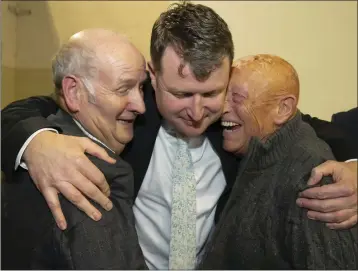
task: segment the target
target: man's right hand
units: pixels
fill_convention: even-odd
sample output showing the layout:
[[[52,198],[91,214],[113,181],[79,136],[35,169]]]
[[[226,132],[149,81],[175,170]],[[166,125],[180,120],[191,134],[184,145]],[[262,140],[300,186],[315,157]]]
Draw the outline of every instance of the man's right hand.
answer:
[[[98,203],[107,211],[111,210],[113,206],[108,197],[110,193],[109,186],[103,174],[87,157],[85,153],[95,156],[110,163],[115,163],[115,159],[111,158],[105,150],[87,138],[62,135],[47,131],[43,131],[34,137],[27,147],[24,153],[23,158],[28,168],[29,173],[38,189],[43,195],[60,229],[64,230],[67,226],[66,220],[63,214],[59,201],[58,193],[60,193],[80,209],[93,219],[97,221],[101,219],[101,213],[85,198],[84,194]]]

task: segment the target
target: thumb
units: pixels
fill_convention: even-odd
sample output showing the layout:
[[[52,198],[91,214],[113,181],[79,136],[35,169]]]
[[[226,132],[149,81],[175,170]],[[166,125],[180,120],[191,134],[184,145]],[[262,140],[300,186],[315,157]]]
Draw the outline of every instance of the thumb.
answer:
[[[99,146],[90,140],[86,138],[84,138],[81,143],[82,147],[83,147],[85,152],[94,156],[107,162],[112,164],[116,163],[116,160],[109,156],[106,150],[103,148]]]
[[[312,169],[310,177],[307,184],[310,186],[318,184],[324,176],[332,175],[334,171],[335,164],[334,161],[327,161],[322,164]]]

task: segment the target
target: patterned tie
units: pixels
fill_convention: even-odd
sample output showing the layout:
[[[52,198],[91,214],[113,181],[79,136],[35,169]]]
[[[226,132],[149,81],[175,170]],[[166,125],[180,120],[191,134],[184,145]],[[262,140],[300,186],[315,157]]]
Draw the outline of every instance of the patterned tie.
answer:
[[[179,138],[177,152],[175,156],[174,165],[172,175],[172,200],[171,223],[171,239],[170,244],[169,267],[171,269],[195,269],[196,261],[196,183],[191,156],[186,142]]]

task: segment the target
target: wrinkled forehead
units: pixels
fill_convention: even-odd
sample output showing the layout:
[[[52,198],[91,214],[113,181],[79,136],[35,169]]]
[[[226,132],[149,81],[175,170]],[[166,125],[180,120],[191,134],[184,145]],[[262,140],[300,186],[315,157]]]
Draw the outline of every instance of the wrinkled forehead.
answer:
[[[246,56],[248,57],[241,58],[234,62],[232,70],[231,78],[229,87],[233,89],[244,89],[246,85],[248,91],[260,93],[269,89],[282,88],[285,84],[289,84],[292,79],[297,77],[296,72],[290,64],[281,58],[273,55],[269,55],[261,54],[263,55]]]
[[[139,53],[135,51],[131,52],[125,51],[113,51],[106,54],[101,58],[102,70],[101,74],[102,78],[108,80],[106,81],[119,82],[125,80],[132,80],[141,81],[146,78],[146,64],[143,56]]]

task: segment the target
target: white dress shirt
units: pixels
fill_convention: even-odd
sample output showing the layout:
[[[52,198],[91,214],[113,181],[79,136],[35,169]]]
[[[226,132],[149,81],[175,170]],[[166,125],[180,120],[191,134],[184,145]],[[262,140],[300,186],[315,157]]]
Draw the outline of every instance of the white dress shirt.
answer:
[[[169,265],[170,233],[171,225],[171,212],[172,192],[171,173],[173,166],[177,139],[172,131],[167,127],[162,126],[159,131],[151,158],[150,163],[133,208],[135,217],[135,222],[140,244],[147,264],[150,269],[168,269]],[[220,160],[218,156],[213,149],[208,139],[203,137],[188,139],[189,149],[193,160],[195,177],[197,181],[197,199],[196,208],[197,212],[196,227],[197,257],[198,258],[203,247],[214,224],[214,219],[217,203],[226,185],[226,183]]]

